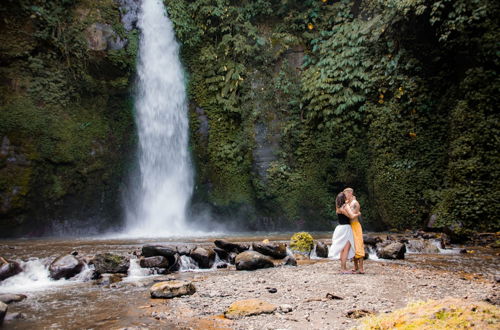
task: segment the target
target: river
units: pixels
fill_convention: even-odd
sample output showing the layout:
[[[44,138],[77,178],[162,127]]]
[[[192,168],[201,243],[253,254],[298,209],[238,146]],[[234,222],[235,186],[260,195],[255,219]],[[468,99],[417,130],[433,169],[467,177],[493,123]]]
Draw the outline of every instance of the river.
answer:
[[[157,327],[158,323],[150,325],[151,319],[141,318],[141,307],[151,304],[148,289],[155,279],[166,275],[154,275],[139,267],[135,256],[144,244],[161,243],[176,245],[199,246],[210,246],[216,237],[205,236],[163,239],[86,238],[53,238],[0,240],[0,256],[20,262],[24,272],[0,282],[0,293],[20,293],[29,296],[25,300],[9,305],[9,314],[3,325],[5,329],[61,328],[67,329],[88,328],[117,328],[129,326],[146,327]],[[437,269],[446,271],[461,272],[470,276],[491,278],[499,275],[500,263],[496,250],[482,247],[466,247],[469,253],[460,253],[462,246],[454,246],[448,249],[440,249],[439,253],[428,254],[408,252],[404,260],[391,261],[385,260],[378,260],[374,254],[369,255],[373,262],[394,263],[404,264],[419,268]],[[55,257],[76,251],[81,258],[90,257],[100,253],[110,252],[130,256],[132,259],[128,277],[121,282],[110,285],[99,285],[95,280],[91,280],[92,268],[87,268],[73,279],[56,281],[49,278],[48,266]],[[234,242],[251,242],[265,239],[287,242],[292,233],[242,233],[223,237]],[[192,265],[183,265],[181,271],[167,276],[191,279],[202,271],[205,276],[222,276],[228,272],[235,272],[234,268],[205,270],[193,269]],[[327,232],[313,233],[314,238],[324,241],[328,244],[331,233]],[[9,319],[22,312],[19,319]],[[378,233],[373,235],[384,236],[385,234]],[[321,261],[313,258],[312,262]]]

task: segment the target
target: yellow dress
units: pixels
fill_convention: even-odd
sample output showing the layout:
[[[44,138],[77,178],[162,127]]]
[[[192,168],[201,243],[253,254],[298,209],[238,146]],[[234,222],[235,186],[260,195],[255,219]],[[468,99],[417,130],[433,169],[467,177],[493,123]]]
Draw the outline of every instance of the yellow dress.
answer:
[[[351,221],[351,227],[353,232],[355,249],[355,258],[364,258],[365,254],[363,237],[361,224],[360,224],[358,220],[355,220]]]

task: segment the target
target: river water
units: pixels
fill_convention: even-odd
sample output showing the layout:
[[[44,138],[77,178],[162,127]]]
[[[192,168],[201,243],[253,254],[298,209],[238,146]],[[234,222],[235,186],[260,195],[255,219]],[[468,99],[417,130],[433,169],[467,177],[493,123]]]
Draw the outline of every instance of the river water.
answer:
[[[60,328],[69,329],[94,328],[149,327],[158,328],[158,322],[150,317],[144,317],[142,307],[151,305],[148,288],[156,278],[166,275],[149,274],[147,270],[141,269],[134,258],[144,244],[157,243],[190,246],[211,246],[215,237],[208,236],[162,239],[124,239],[90,238],[21,239],[0,241],[0,256],[20,262],[25,271],[0,283],[0,293],[20,293],[29,296],[25,300],[9,305],[9,316],[2,326],[6,329],[29,329]],[[369,255],[374,262],[401,263],[416,267],[461,272],[490,278],[499,275],[500,262],[495,250],[476,247],[467,247],[470,253],[460,254],[461,247],[456,246],[433,254],[407,253],[405,260],[396,261],[378,260],[375,255]],[[91,280],[92,269],[88,268],[75,278],[57,281],[50,279],[47,267],[55,257],[76,251],[80,257],[90,257],[96,254],[108,252],[130,256],[132,259],[128,277],[121,282],[110,285],[98,285],[95,280]],[[242,242],[260,241],[264,239],[287,242],[292,233],[254,233],[248,234],[225,236],[228,240]],[[191,264],[184,263],[182,271],[167,276],[191,279],[202,272],[204,276],[221,276],[235,269],[215,269],[201,271]],[[314,238],[330,244],[330,232],[313,233]],[[17,313],[25,313],[22,319],[10,319]],[[169,329],[168,323],[161,326]]]

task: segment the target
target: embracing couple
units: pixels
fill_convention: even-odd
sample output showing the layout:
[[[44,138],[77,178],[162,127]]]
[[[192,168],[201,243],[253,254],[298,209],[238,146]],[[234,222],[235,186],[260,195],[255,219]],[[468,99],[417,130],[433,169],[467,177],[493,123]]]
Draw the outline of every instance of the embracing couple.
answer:
[[[336,213],[338,217],[339,225],[335,228],[332,239],[332,244],[329,250],[329,258],[336,259],[340,259],[341,265],[341,274],[364,274],[363,262],[365,254],[363,241],[362,228],[359,219],[361,215],[359,202],[357,201],[352,188],[346,188],[343,192],[339,193],[336,198]],[[347,270],[347,259],[354,258],[354,270]]]

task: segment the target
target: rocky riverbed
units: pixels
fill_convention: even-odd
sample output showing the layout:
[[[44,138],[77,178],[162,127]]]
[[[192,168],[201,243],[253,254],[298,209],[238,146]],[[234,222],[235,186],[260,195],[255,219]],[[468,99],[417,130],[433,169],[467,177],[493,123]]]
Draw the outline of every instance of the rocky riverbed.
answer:
[[[446,271],[435,271],[419,269],[406,265],[370,261],[366,262],[366,275],[340,275],[337,261],[318,261],[313,263],[305,263],[296,267],[288,266],[252,271],[225,271],[218,274],[193,274],[192,279],[197,291],[195,294],[171,299],[152,299],[147,305],[139,307],[143,310],[142,317],[157,319],[159,328],[163,322],[181,328],[279,329],[348,329],[358,324],[360,319],[350,317],[367,313],[386,313],[401,308],[414,301],[452,297],[475,301],[487,300],[498,304],[497,284],[493,281],[477,276]],[[232,319],[225,318],[224,314],[235,301],[258,299],[275,306],[276,310],[269,314],[263,314]]]
[[[9,304],[3,327],[7,329],[31,329],[60,328],[70,329],[93,328],[118,329],[128,328],[233,329],[342,329],[357,326],[366,315],[374,314],[383,315],[406,306],[409,302],[450,297],[464,302],[483,301],[498,306],[497,286],[498,278],[498,249],[494,247],[457,247],[443,249],[435,237],[389,237],[385,235],[371,235],[365,238],[373,259],[366,260],[366,274],[339,274],[339,262],[319,257],[327,252],[328,239],[318,238],[310,258],[300,253],[293,255],[286,245],[293,249],[295,243],[279,237],[270,240],[254,237],[225,240],[197,239],[173,242],[140,240],[16,241],[0,246],[0,252],[4,256],[2,269],[21,271],[0,281],[0,300]],[[404,260],[376,260],[384,248],[400,244],[394,256],[408,249]],[[16,294],[20,299],[10,299]],[[166,295],[171,299],[158,298]]]

